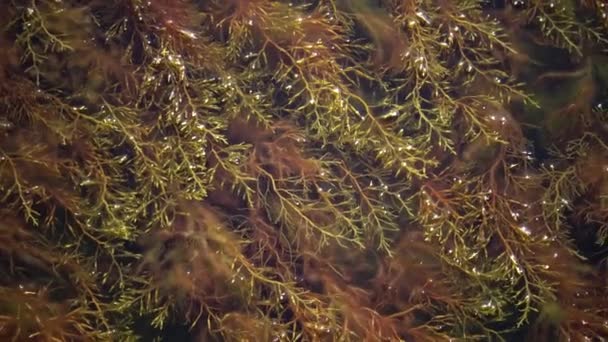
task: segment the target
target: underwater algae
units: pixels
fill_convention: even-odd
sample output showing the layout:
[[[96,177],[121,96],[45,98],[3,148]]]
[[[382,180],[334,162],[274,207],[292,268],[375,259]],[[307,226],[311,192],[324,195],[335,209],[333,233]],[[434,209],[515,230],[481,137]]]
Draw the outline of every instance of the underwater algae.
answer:
[[[439,0],[333,0],[299,1],[255,0],[8,0],[0,2],[0,293],[0,341],[603,341],[608,339],[608,5],[602,0],[507,1]]]

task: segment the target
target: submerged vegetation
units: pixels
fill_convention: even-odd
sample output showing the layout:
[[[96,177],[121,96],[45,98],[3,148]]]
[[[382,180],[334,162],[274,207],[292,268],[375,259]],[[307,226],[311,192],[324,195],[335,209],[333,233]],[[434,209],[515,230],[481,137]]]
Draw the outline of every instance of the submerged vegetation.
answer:
[[[462,340],[599,341],[608,338],[608,8],[602,0],[447,1],[443,0],[336,0],[294,1],[264,0],[9,0],[0,2],[0,170],[0,339],[4,341],[188,341],[451,341]]]

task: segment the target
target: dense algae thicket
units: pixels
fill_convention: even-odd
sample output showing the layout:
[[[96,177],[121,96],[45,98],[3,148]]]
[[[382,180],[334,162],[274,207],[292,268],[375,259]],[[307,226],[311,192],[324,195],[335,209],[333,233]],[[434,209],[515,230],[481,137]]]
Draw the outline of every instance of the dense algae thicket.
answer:
[[[603,0],[521,0],[517,1],[429,0],[191,0],[5,0],[0,2],[0,213],[0,341],[476,341],[602,341],[608,338],[608,9]]]

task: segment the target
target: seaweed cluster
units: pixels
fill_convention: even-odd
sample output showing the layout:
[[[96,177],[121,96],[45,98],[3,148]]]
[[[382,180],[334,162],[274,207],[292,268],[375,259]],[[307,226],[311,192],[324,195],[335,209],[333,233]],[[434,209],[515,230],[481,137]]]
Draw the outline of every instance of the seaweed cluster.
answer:
[[[601,341],[608,338],[608,7],[603,0],[529,0],[495,1],[461,0],[8,0],[0,2],[0,219],[0,339],[8,341],[402,341]]]

